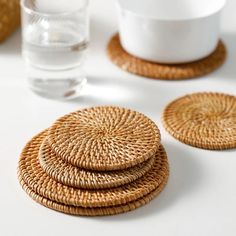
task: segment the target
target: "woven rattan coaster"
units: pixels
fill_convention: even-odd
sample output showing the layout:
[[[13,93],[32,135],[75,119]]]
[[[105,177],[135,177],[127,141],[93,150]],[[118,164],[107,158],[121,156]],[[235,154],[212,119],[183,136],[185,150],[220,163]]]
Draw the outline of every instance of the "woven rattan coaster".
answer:
[[[85,170],[71,165],[59,158],[47,143],[47,139],[45,139],[40,149],[39,154],[39,160],[42,167],[47,174],[57,181],[68,186],[89,189],[98,189],[116,187],[132,182],[137,179],[144,175],[146,172],[150,170],[153,165],[155,158],[151,158],[144,162],[135,166],[124,170],[116,171],[109,171],[105,172],[91,171]]]
[[[49,130],[48,137],[48,141],[50,145],[57,154],[59,156],[67,162],[78,167],[93,170],[101,170],[99,171],[125,169],[131,167],[151,158],[157,150],[160,143],[160,134],[158,129],[154,122],[142,114],[132,110],[116,107],[105,106],[103,107],[95,107],[81,110],[67,115],[57,120]]]
[[[236,97],[224,94],[216,93],[196,93],[182,97],[170,103],[165,109],[163,116],[163,122],[166,129],[171,135],[182,142],[199,148],[221,150],[223,149],[236,148]]]
[[[145,196],[158,188],[167,177],[169,172],[167,157],[164,149],[161,145],[156,153],[155,162],[150,171],[140,178],[131,183],[116,188],[97,190],[88,190],[70,187],[59,183],[55,181],[44,172],[39,162],[38,153],[41,145],[47,134],[46,130],[45,132],[40,134],[35,137],[27,144],[22,153],[19,163],[19,174],[28,187],[32,189],[36,193],[50,200],[60,203],[68,205],[84,207],[106,207],[119,205],[134,201]]]
[[[4,41],[12,32],[16,30],[20,23],[20,0],[0,0],[0,42]]]
[[[48,199],[43,197],[36,193],[30,188],[27,185],[19,174],[19,179],[21,184],[23,188],[32,199],[48,208],[68,214],[86,216],[98,216],[113,215],[122,213],[130,211],[142,206],[148,203],[162,191],[166,184],[168,179],[168,175],[158,187],[158,188],[153,191],[145,196],[134,201],[128,203],[110,207],[104,207],[90,208],[78,207],[62,204]]]
[[[223,42],[219,40],[219,43],[216,49],[212,54],[205,58],[194,62],[182,64],[174,64],[172,65],[155,63],[143,60],[135,57],[127,53],[122,47],[119,38],[118,33],[111,38],[108,44],[107,51],[108,55],[112,62],[122,69],[131,73],[146,77],[155,79],[170,80],[177,80],[188,79],[205,75],[215,70],[222,65],[226,58],[226,49]]]

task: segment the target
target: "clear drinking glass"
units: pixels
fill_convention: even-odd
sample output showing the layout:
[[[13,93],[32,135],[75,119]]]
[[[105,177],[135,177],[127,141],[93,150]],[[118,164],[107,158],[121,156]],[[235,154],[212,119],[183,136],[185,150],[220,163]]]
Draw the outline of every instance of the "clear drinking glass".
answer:
[[[89,39],[89,25],[88,0],[21,0],[22,18],[22,52],[27,66],[27,74],[30,87],[34,92],[45,97],[60,99],[74,98],[78,96],[83,86],[86,82],[86,77],[83,68],[83,63]]]

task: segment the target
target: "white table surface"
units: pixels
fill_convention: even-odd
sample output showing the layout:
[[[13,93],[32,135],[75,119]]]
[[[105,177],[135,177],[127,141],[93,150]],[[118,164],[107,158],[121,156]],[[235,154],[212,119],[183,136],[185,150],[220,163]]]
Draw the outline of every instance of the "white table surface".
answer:
[[[108,39],[117,29],[114,4],[112,0],[92,0],[91,5],[91,46],[86,65],[88,73],[88,84],[82,97],[70,102],[62,102],[44,99],[35,95],[27,88],[24,67],[20,52],[20,31],[16,32],[12,37],[0,46],[0,105],[1,109],[0,124],[0,235],[34,236],[51,235],[63,236],[68,235],[126,235],[197,236],[208,235],[221,236],[236,236],[236,151],[210,151],[194,148],[183,144],[177,141],[165,132],[160,120],[161,114],[166,104],[177,97],[196,91],[219,91],[236,95],[236,0],[229,0],[223,14],[222,23],[222,37],[227,46],[229,53],[228,58],[224,66],[212,74],[194,80],[170,82],[146,79],[124,72],[112,64],[106,56],[105,49]],[[152,118],[159,126],[161,130],[163,143],[168,153],[171,170],[170,178],[167,186],[163,193],[149,204],[132,212],[115,216],[90,218],[69,216],[46,208],[34,202],[21,188],[18,182],[16,172],[17,164],[21,150],[27,141],[35,134],[51,125],[55,119],[69,112],[82,108],[103,104],[109,104],[127,107],[140,111]]]

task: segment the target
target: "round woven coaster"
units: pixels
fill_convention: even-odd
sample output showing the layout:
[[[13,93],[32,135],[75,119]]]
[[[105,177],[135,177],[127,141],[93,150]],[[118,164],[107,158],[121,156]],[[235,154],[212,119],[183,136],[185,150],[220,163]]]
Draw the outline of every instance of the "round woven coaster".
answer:
[[[205,75],[215,70],[222,65],[226,58],[226,49],[223,42],[219,40],[219,43],[216,49],[212,54],[205,58],[194,62],[181,64],[162,64],[146,61],[133,56],[127,53],[122,47],[119,38],[118,34],[115,34],[110,40],[108,44],[107,51],[108,55],[112,62],[122,69],[131,73],[146,77],[155,79],[170,80],[177,80],[188,79]]]
[[[154,122],[142,114],[131,110],[117,107],[105,106],[103,107],[96,107],[85,109],[66,115],[55,122],[49,130],[48,137],[48,142],[57,155],[67,162],[78,167],[93,170],[98,170],[102,171],[124,169],[131,167],[151,158],[157,150],[160,143],[160,134],[158,129]]]
[[[20,0],[10,0],[12,1],[6,0],[0,0],[0,42],[2,42],[13,32],[19,27],[20,23]]]
[[[151,170],[142,177],[133,182],[116,188],[97,190],[88,190],[70,187],[57,182],[45,173],[39,162],[38,155],[39,150],[42,143],[47,134],[46,130],[45,132],[40,134],[35,137],[27,144],[22,153],[19,163],[19,174],[30,189],[31,188],[35,193],[51,200],[68,205],[87,207],[101,207],[114,206],[128,203],[129,202],[134,201],[150,193],[160,186],[160,185],[168,175],[168,163],[166,154],[164,149],[161,145],[156,153],[155,162]]]
[[[134,201],[128,203],[110,207],[104,207],[88,208],[72,206],[63,204],[53,201],[41,196],[33,191],[32,189],[28,187],[21,176],[22,175],[19,175],[19,179],[22,187],[32,199],[48,208],[61,212],[68,214],[86,216],[98,216],[113,215],[122,213],[130,211],[142,206],[148,203],[161,192],[164,188],[167,182],[168,178],[168,176],[164,179],[158,188],[153,191],[145,196]]]
[[[144,162],[135,166],[124,170],[116,171],[109,171],[105,172],[91,171],[79,168],[69,164],[64,161],[58,157],[48,144],[46,138],[43,142],[39,152],[39,159],[41,166],[47,174],[57,181],[68,186],[89,189],[98,189],[116,187],[132,182],[137,179],[144,175],[146,172],[150,170],[154,163],[155,158],[151,158]]]
[[[220,150],[232,148],[236,147],[236,97],[219,93],[195,93],[180,98],[170,103],[165,109],[163,116],[163,122],[166,129],[171,135],[182,142],[199,148]]]

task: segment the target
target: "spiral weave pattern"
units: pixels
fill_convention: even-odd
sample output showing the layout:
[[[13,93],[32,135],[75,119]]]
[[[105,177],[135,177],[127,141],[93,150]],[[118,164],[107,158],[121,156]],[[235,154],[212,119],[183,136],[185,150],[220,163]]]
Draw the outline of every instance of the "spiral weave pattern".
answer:
[[[160,135],[159,130],[153,121],[142,114],[128,109],[108,106],[89,108],[72,113],[61,118],[56,121],[49,130],[48,137],[48,143],[57,155],[67,162],[78,167],[90,170],[97,170],[102,171],[126,169],[147,160],[153,156],[157,150],[160,140]]]
[[[184,143],[197,147],[207,149],[220,150],[232,148],[236,148],[236,97],[230,95],[219,93],[194,93],[196,94],[187,95],[172,102],[165,108],[163,116],[163,122],[166,129],[172,136]]]

